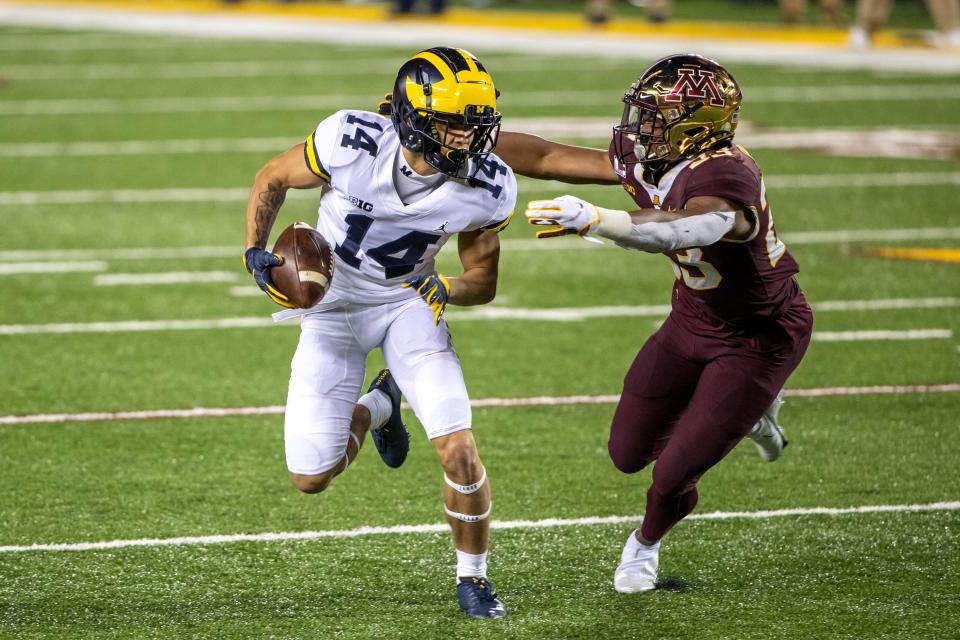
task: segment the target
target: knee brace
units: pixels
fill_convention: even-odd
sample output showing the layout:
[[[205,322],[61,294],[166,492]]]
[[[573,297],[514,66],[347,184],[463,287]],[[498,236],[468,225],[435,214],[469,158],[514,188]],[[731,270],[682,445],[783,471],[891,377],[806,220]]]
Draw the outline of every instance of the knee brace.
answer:
[[[477,482],[467,485],[461,485],[454,482],[444,473],[444,480],[447,485],[462,495],[469,495],[474,493],[480,489],[487,480],[486,470],[483,468],[482,476]],[[484,513],[475,515],[471,514],[465,514],[453,511],[444,504],[444,510],[447,515],[463,522],[472,523],[481,521],[489,517],[492,510],[492,499]]]

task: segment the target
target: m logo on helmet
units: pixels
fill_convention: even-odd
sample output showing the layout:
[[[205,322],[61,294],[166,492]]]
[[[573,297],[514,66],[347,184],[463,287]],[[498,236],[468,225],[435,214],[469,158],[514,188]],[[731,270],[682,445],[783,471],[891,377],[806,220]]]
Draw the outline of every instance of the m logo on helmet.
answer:
[[[677,70],[679,78],[669,93],[664,96],[664,102],[682,102],[685,96],[691,98],[709,98],[709,105],[716,107],[725,107],[725,102],[714,81],[715,73],[698,69],[681,68]]]

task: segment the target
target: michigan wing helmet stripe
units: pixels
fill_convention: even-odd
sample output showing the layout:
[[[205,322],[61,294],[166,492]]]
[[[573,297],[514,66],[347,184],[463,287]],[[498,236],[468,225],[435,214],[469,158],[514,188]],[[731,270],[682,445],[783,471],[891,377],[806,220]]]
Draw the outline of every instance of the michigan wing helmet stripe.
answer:
[[[441,79],[429,78],[430,96],[426,95],[420,78],[413,77],[408,73],[405,79],[406,98],[417,109],[429,109],[448,114],[463,115],[467,105],[496,108],[496,93],[492,78],[481,66],[473,63],[471,56],[461,50],[454,50],[458,55],[438,55],[436,48],[418,53],[411,60],[421,59],[427,62]],[[460,65],[454,62],[457,58],[461,60]]]
[[[319,159],[314,140],[314,135],[312,132],[307,138],[305,142],[304,153],[305,162],[313,174],[330,183],[331,177],[328,171],[324,168]]]
[[[491,76],[472,54],[462,49],[436,47],[418,52],[402,65],[397,75],[391,101],[391,119],[405,148],[416,153],[422,153],[426,162],[443,173],[460,178],[472,178],[496,144],[501,118],[496,109],[497,92]],[[462,146],[463,139],[467,139],[467,147]]]
[[[468,51],[461,49],[451,49],[436,47],[425,51],[435,55],[442,59],[452,69],[455,74],[464,71],[485,71],[485,69],[476,57]]]

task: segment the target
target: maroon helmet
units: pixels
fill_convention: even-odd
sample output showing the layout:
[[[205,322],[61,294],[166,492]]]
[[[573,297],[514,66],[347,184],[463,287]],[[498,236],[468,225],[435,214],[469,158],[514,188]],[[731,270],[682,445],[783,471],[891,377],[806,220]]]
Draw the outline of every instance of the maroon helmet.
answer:
[[[625,106],[620,126],[614,127],[612,146],[616,159],[620,165],[655,162],[672,162],[693,157],[704,151],[728,144],[737,127],[742,96],[739,86],[731,74],[716,62],[696,54],[677,54],[660,59],[648,68],[623,96]]]

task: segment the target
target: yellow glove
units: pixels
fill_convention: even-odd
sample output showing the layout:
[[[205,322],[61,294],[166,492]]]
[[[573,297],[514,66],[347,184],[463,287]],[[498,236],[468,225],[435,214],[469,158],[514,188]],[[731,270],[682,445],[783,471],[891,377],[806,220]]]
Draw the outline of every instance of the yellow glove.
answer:
[[[448,280],[442,275],[438,273],[412,277],[406,280],[401,286],[415,288],[419,294],[427,303],[434,312],[434,321],[435,325],[439,324],[439,320],[448,302],[450,287]]]

